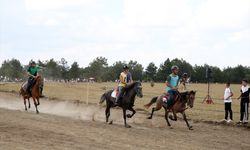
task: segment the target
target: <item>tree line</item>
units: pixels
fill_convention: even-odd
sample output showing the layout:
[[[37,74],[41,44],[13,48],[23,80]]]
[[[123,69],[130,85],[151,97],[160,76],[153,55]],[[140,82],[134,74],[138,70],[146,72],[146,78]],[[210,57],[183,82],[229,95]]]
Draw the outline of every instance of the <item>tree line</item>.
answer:
[[[124,65],[126,65],[131,69],[129,69],[133,76],[134,80],[161,82],[165,81],[167,77],[171,72],[171,66],[176,65],[180,68],[179,75],[181,75],[186,72],[190,78],[190,82],[196,82],[203,83],[207,82],[206,73],[206,69],[209,67],[212,71],[210,80],[213,82],[223,83],[227,82],[236,83],[240,83],[242,79],[246,79],[250,80],[250,66],[245,66],[239,65],[235,67],[229,67],[222,69],[218,67],[214,66],[210,66],[206,64],[202,65],[192,65],[184,60],[176,58],[171,60],[168,58],[162,63],[158,66],[155,65],[154,62],[150,62],[146,68],[136,61],[131,60],[127,62],[123,61],[118,61],[112,64],[113,65],[108,65],[106,57],[97,57],[86,67],[80,67],[78,63],[74,61],[70,66],[64,57],[58,61],[53,59],[42,61],[38,60],[36,64],[45,68],[41,73],[46,79],[51,80],[61,80],[68,81],[73,80],[82,81],[93,77],[97,81],[114,81],[118,78],[121,71]],[[27,78],[26,71],[29,65],[22,65],[19,60],[15,59],[9,60],[4,60],[0,68],[0,80],[8,80],[12,81],[17,80],[24,80]]]

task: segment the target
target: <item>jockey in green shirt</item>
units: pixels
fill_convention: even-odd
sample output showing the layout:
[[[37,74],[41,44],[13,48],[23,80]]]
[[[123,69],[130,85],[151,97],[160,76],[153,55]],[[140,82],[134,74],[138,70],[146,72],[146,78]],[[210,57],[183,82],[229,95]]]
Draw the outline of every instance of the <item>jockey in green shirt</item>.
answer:
[[[27,74],[29,75],[28,82],[27,90],[26,92],[31,96],[32,94],[31,93],[32,87],[34,83],[36,78],[37,78],[38,74],[38,73],[42,68],[38,66],[36,66],[36,64],[33,60],[30,64],[29,68],[27,70]]]

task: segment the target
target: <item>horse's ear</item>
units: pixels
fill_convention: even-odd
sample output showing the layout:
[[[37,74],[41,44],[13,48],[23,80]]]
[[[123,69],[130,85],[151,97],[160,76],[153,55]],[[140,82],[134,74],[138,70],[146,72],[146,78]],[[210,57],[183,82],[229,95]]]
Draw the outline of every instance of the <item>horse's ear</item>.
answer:
[[[193,90],[190,92],[196,94],[197,91],[195,90],[196,91]]]

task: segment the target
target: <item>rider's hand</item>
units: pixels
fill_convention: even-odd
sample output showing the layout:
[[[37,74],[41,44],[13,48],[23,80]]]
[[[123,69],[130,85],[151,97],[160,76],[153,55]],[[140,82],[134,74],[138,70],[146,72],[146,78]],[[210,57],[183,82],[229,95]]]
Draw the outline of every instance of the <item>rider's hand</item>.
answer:
[[[177,90],[179,88],[176,87],[172,87],[173,90]]]

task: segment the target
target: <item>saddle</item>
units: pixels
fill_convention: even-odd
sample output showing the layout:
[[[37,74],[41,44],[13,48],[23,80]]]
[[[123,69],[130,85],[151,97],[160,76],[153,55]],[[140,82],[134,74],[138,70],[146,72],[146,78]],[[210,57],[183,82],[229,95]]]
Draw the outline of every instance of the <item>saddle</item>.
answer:
[[[162,99],[165,104],[167,104],[168,107],[170,107],[174,105],[174,104],[177,100],[179,96],[178,94],[170,95],[168,92]]]
[[[26,81],[22,84],[21,88],[25,91],[27,91],[28,85],[28,81]]]
[[[170,99],[170,94],[167,93],[163,98],[162,97],[163,102],[167,103]]]
[[[115,88],[111,94],[111,97],[116,98],[117,98],[118,94],[118,88],[116,88],[116,90]]]

